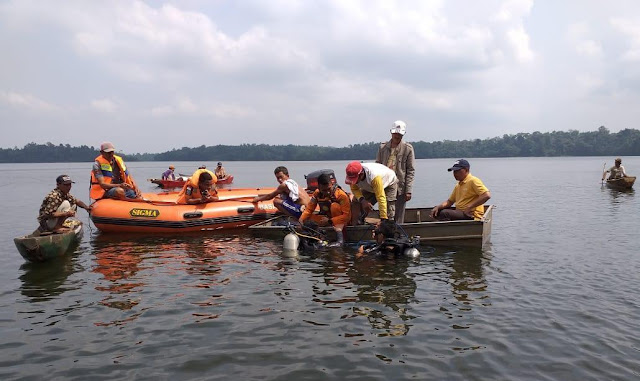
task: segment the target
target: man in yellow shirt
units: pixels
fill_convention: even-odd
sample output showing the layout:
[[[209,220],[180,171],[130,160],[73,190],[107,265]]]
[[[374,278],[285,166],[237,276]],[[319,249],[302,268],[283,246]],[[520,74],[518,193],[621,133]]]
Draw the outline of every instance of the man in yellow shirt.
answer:
[[[433,208],[430,214],[432,218],[442,221],[461,220],[478,220],[482,218],[484,213],[484,203],[489,200],[491,196],[489,191],[480,179],[470,174],[470,165],[468,161],[464,159],[459,159],[447,171],[453,171],[454,178],[459,182],[455,186],[453,191],[447,200]],[[456,209],[450,209],[455,203]]]

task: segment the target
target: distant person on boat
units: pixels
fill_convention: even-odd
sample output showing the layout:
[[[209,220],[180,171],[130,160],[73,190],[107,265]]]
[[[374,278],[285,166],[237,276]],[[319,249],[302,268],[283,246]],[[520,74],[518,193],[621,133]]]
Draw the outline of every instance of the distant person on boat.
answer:
[[[206,165],[202,165],[197,169],[206,169]]]
[[[39,212],[38,218],[40,232],[51,232],[60,233],[70,230],[62,226],[67,218],[75,216],[77,206],[78,206],[90,212],[92,207],[85,204],[85,203],[77,199],[69,193],[73,182],[68,175],[61,175],[56,178],[57,186],[43,199]]]
[[[373,205],[377,202],[379,210],[379,215],[381,220],[388,219],[393,219],[395,214],[395,205],[398,181],[395,172],[386,166],[378,163],[361,163],[357,161],[353,161],[347,165],[345,183],[350,185],[351,190],[354,196],[352,214],[353,220],[357,217],[365,217],[373,209]],[[361,224],[364,222],[360,219],[359,221],[351,221],[355,224]]]
[[[318,177],[318,187],[314,192],[311,197],[307,207],[299,218],[299,222],[303,225],[306,220],[312,220],[320,226],[332,226],[336,233],[337,237],[337,241],[340,245],[344,243],[343,230],[344,226],[351,220],[351,203],[348,195],[336,184],[331,184],[331,179],[328,174],[324,173]],[[314,214],[315,207],[319,207],[319,214]]]
[[[175,180],[175,176],[174,172],[175,168],[172,164],[162,175],[162,180]]]
[[[395,221],[402,224],[404,221],[406,202],[411,201],[415,170],[414,166],[415,160],[414,150],[411,144],[401,141],[406,132],[406,126],[405,122],[398,120],[392,126],[391,131],[391,140],[380,145],[376,158],[376,162],[385,165],[394,171],[398,180],[396,200],[395,203]]]
[[[442,221],[461,220],[478,220],[482,218],[484,214],[484,205],[491,197],[490,193],[481,180],[470,173],[470,165],[468,161],[464,159],[458,159],[448,171],[453,171],[454,178],[458,181],[448,199],[433,208],[430,214],[432,218]],[[455,204],[456,209],[450,209]]]
[[[625,177],[629,177],[628,176],[625,171],[625,168],[621,165],[622,161],[621,158],[617,158],[616,157],[614,166],[613,166],[607,170],[603,173],[603,181],[606,174],[607,173],[609,173],[609,176],[607,180],[611,180],[618,179]]]
[[[221,162],[219,162],[218,161],[217,166],[214,172],[218,179],[223,179],[227,177],[227,174]]]
[[[186,182],[178,196],[177,204],[201,204],[216,201],[218,200],[218,195],[215,187],[216,179],[215,175],[211,171],[204,169],[197,169],[190,178],[190,180]]]
[[[279,166],[274,170],[274,174],[279,184],[279,186],[271,193],[258,196],[253,199],[254,203],[273,199],[275,207],[281,212],[292,216],[299,219],[303,212],[310,202],[310,197],[302,187],[298,185],[299,184],[289,177],[289,173],[287,168],[283,166]]]
[[[128,199],[141,199],[141,194],[133,178],[127,168],[122,158],[114,153],[115,149],[114,145],[110,142],[102,142],[100,150],[100,154],[95,160],[91,174],[91,181],[90,198],[96,200],[103,198],[111,198],[123,200]]]

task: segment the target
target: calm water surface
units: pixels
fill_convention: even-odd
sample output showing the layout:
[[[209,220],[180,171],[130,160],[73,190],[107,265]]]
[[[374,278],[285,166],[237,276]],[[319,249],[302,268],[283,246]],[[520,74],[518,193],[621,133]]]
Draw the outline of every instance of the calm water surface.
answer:
[[[354,260],[354,252],[336,248],[294,258],[283,257],[280,241],[257,239],[241,231],[163,236],[101,234],[87,223],[84,238],[73,254],[45,265],[24,263],[11,239],[34,230],[40,201],[53,188],[56,175],[68,172],[76,181],[71,193],[88,202],[88,164],[0,164],[0,198],[5,209],[0,223],[0,331],[0,379],[207,379],[314,380],[318,379],[555,380],[627,380],[640,378],[640,261],[637,232],[640,209],[636,192],[620,192],[600,187],[602,164],[614,158],[583,158],[471,159],[472,171],[490,188],[495,209],[491,244],[483,249],[452,247],[423,247],[419,260]],[[445,170],[453,160],[418,160],[413,206],[431,206],[446,198],[454,185],[453,176]],[[226,162],[226,169],[235,175],[236,187],[275,186],[272,169],[282,163]],[[345,162],[287,162],[293,178],[304,184],[304,174],[320,168],[334,168],[342,184]],[[131,162],[129,167],[145,192],[155,190],[145,179],[158,176],[170,163]],[[640,157],[623,158],[627,171],[640,174]],[[202,163],[175,163],[179,172],[190,172]],[[89,221],[85,211],[79,211],[82,221]]]

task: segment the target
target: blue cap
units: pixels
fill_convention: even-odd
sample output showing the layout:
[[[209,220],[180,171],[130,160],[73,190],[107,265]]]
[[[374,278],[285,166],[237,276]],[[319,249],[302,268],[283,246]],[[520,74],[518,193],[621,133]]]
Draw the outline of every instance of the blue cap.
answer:
[[[470,167],[470,165],[468,161],[464,159],[458,159],[453,165],[452,167],[448,168],[448,171],[453,171],[458,170],[464,168],[469,169]]]

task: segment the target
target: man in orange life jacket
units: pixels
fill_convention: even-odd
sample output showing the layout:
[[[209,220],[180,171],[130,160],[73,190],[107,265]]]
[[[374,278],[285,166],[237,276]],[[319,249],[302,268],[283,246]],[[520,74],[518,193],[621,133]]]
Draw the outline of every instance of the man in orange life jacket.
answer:
[[[130,174],[122,158],[114,153],[115,149],[114,145],[110,142],[101,143],[100,154],[95,160],[91,174],[91,181],[90,198],[97,200],[102,198],[127,199],[140,199],[141,195],[137,186],[133,178]]]
[[[178,196],[177,204],[201,204],[216,201],[218,200],[218,196],[216,188],[215,189],[216,178],[215,174],[208,170],[204,169],[197,169],[187,182],[186,182]]]
[[[351,220],[351,203],[347,194],[336,184],[331,184],[331,180],[328,174],[323,173],[318,178],[318,187],[311,196],[309,203],[299,219],[300,224],[304,224],[305,220],[310,219],[315,222],[320,226],[325,226],[332,225],[337,234],[337,243],[344,244],[343,232],[343,228]],[[319,214],[313,213],[317,205],[319,208]]]

